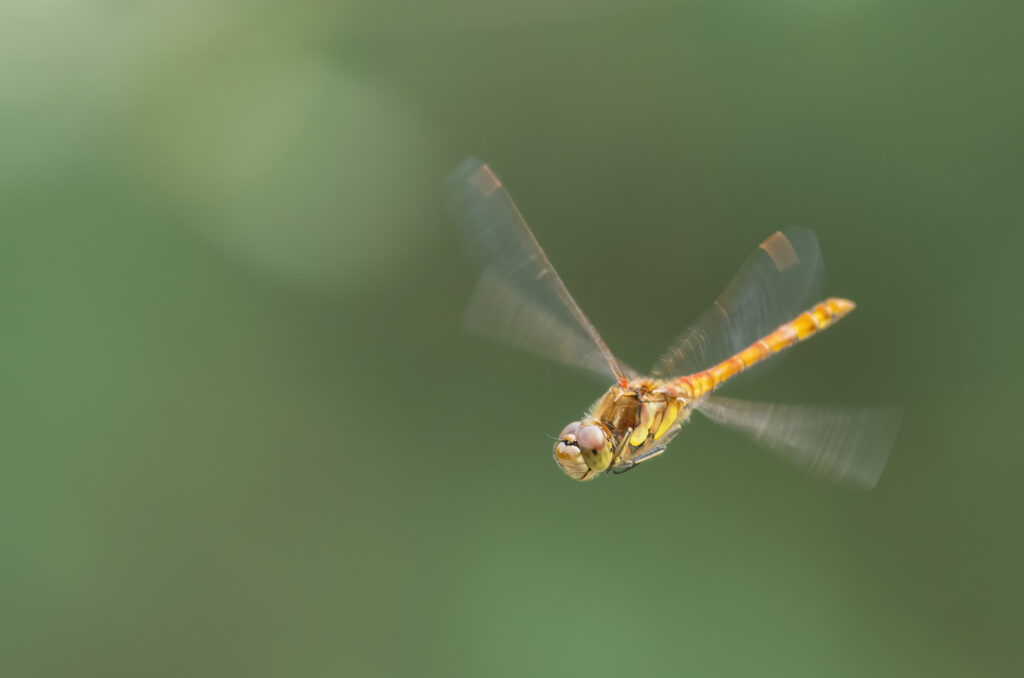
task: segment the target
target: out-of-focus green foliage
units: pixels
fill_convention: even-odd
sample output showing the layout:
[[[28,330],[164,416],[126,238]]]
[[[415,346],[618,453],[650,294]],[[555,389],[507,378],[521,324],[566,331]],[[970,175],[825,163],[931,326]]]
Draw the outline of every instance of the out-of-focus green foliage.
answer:
[[[6,676],[385,676],[398,675],[991,676],[1020,674],[1024,495],[1020,416],[1021,157],[1020,8],[1013,3],[880,2],[876,0],[689,2],[252,2],[141,3],[11,0],[0,10],[0,420],[4,440],[0,479],[0,673]],[[551,438],[606,386],[460,333],[460,314],[474,279],[441,209],[444,172],[471,152],[496,166],[573,292],[617,352],[642,368],[716,295],[751,248],[774,229],[796,224],[816,228],[831,272],[826,292],[858,301],[857,313],[730,395],[795,402],[904,404],[905,423],[886,475],[873,494],[842,491],[793,472],[739,437],[700,420],[679,436],[667,455],[626,476],[582,485],[564,479],[550,458]]]

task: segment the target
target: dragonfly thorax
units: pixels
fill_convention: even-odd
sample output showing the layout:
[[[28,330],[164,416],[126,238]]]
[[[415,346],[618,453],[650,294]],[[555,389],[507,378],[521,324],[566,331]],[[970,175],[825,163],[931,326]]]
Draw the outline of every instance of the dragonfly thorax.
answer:
[[[584,418],[565,427],[555,445],[554,454],[556,461],[566,474],[577,480],[590,480],[602,471],[628,469],[640,460],[648,458],[660,452],[685,418],[681,416],[687,409],[678,398],[647,382],[640,382],[623,386],[613,385],[591,408]]]

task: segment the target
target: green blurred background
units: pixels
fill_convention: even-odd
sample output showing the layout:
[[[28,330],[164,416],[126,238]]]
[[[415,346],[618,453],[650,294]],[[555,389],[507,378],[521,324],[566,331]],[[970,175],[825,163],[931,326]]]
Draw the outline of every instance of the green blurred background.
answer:
[[[1022,114],[1020,4],[861,0],[406,2],[246,1],[110,2],[7,0],[0,9],[0,391],[4,450],[0,472],[0,674],[7,676],[390,676],[394,675],[1011,676],[1024,671],[1024,512],[1020,382]],[[774,229],[797,224],[817,229],[830,271],[826,292],[858,301],[857,314],[730,395],[794,402],[904,404],[905,422],[887,472],[874,493],[844,491],[799,474],[737,435],[697,420],[661,459],[623,477],[579,485],[562,476],[549,456],[552,437],[605,388],[581,375],[460,333],[460,316],[475,279],[441,207],[443,175],[466,154],[483,156],[500,172],[576,297],[623,359],[643,368],[719,291],[751,249]]]

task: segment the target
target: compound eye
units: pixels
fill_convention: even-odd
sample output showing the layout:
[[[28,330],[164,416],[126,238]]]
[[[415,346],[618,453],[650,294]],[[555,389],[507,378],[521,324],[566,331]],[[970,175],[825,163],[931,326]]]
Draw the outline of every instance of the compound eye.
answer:
[[[575,434],[581,425],[579,421],[575,421],[567,425],[561,432],[559,436],[559,440],[565,440],[567,436]]]
[[[577,440],[581,448],[585,448],[593,450],[599,450],[603,449],[606,439],[605,433],[599,426],[593,425],[587,425],[579,428],[576,433]]]

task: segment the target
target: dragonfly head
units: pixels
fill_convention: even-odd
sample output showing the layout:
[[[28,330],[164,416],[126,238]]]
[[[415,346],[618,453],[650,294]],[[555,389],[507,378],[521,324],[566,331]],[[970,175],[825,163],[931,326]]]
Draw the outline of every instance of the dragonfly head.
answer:
[[[577,480],[589,480],[595,477],[597,473],[608,469],[612,461],[612,444],[610,435],[601,424],[595,421],[571,422],[563,429],[555,446],[554,451],[555,460],[566,474]]]

